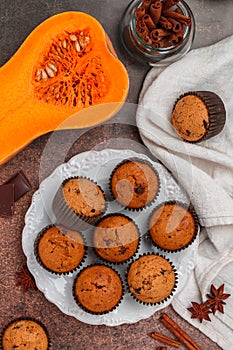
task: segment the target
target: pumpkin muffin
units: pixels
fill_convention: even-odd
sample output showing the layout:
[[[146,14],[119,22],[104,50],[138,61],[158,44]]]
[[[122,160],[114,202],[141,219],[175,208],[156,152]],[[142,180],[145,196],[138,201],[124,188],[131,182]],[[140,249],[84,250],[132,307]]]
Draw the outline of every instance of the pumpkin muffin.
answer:
[[[174,106],[173,109],[171,121],[178,135],[184,140],[190,142],[198,142],[204,139],[207,139],[216,135],[222,130],[225,124],[226,116],[225,108],[223,102],[219,96],[212,92],[206,91],[199,91],[197,92],[189,92],[179,97]]]
[[[139,231],[136,225],[131,218],[120,214],[110,214],[100,220],[95,229],[94,234],[94,245],[96,253],[103,259],[110,262],[115,263],[120,263],[124,262],[132,257],[136,253],[139,243]]]
[[[107,313],[113,310],[120,302],[122,297],[123,291],[122,281],[117,273],[111,268],[107,266],[103,265],[93,265],[85,268],[79,273],[74,282],[73,289],[73,294],[76,301],[80,307],[82,307],[86,311],[93,314],[102,314]]]
[[[162,257],[155,254],[149,254],[140,257],[131,264],[128,271],[127,277],[127,281],[131,294],[139,301],[144,303],[155,304],[166,300],[170,296],[171,296],[176,287],[176,274],[172,265],[169,261]]]
[[[84,229],[88,227],[88,224],[93,224],[105,213],[106,209],[106,201],[104,193],[100,186],[93,181],[89,179],[82,177],[73,177],[65,180],[62,185],[58,190],[54,198],[53,203],[53,210],[59,224],[72,229]]]
[[[53,225],[45,228],[40,232],[35,242],[35,252],[37,259],[42,266],[51,272],[59,274],[69,273],[75,269],[80,265],[84,258],[85,252],[85,248],[84,241],[81,234],[78,232],[70,230],[60,226]]]
[[[130,159],[124,161],[117,166],[112,173],[110,181],[110,187],[114,198],[124,206],[129,209],[140,209],[144,208],[150,204],[155,199],[158,194],[159,190],[159,179],[158,174],[149,163],[139,159]]]
[[[44,327],[40,322],[34,320],[26,319],[19,319],[11,322],[7,325],[3,332],[1,339],[1,345],[3,350],[10,350],[14,349],[21,350],[25,349],[30,350],[45,350],[49,349],[49,341],[47,332]]]
[[[164,250],[171,251],[178,251],[185,248],[191,244],[194,240],[196,236],[197,232],[198,223],[196,215],[192,209],[192,211],[183,204],[174,202],[166,202],[155,208],[150,217],[149,222],[149,231],[151,238],[155,245]]]

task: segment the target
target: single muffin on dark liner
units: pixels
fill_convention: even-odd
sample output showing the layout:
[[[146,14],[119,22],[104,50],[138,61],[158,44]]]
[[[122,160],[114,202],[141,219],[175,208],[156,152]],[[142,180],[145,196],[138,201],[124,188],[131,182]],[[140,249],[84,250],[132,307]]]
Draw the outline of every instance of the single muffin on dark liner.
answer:
[[[88,225],[93,225],[99,218],[103,216],[107,209],[107,204],[104,192],[100,186],[94,181],[89,178],[81,176],[77,176],[75,177],[70,177],[64,180],[56,193],[52,204],[52,208],[58,224],[74,230],[84,230],[90,227]],[[68,201],[69,198],[70,204]]]
[[[14,319],[7,324],[3,329],[0,338],[0,350],[9,350],[14,349],[14,346],[22,345],[22,342],[27,344],[27,340],[28,334],[30,335],[30,346],[32,341],[31,337],[32,333],[29,333],[25,327],[33,326],[38,328],[36,336],[42,336],[41,344],[39,343],[39,339],[35,339],[35,347],[39,350],[49,350],[51,347],[51,341],[47,329],[42,322],[31,317],[20,317],[15,319]],[[6,345],[6,339],[7,334],[11,329],[12,327],[12,331],[16,330],[14,336],[11,336],[9,340],[12,344]],[[17,334],[20,334],[20,340],[21,344],[18,343]],[[22,326],[25,333],[22,339]],[[15,329],[13,328],[15,323],[16,327]],[[40,334],[38,334],[39,330]],[[12,342],[13,339],[13,344]]]
[[[120,205],[126,209],[133,211],[138,211],[142,210],[151,206],[157,198],[159,194],[160,190],[160,180],[158,172],[149,161],[140,158],[134,157],[122,160],[113,170],[110,176],[109,186],[112,197],[117,200]],[[127,165],[128,165],[134,168],[129,170],[129,175],[123,175],[117,182],[117,178],[115,181],[116,174],[121,170],[126,170]],[[121,193],[120,194],[121,198],[119,200],[119,183],[122,182],[120,186]],[[142,173],[136,177],[136,170],[138,170]],[[116,188],[118,182],[118,189],[113,188],[116,182]],[[148,194],[149,190],[151,192]],[[145,173],[147,170],[147,174]]]
[[[175,266],[173,264],[170,260],[161,255],[153,253],[145,253],[140,256],[130,264],[126,272],[126,283],[128,291],[133,298],[138,302],[145,305],[158,305],[166,301],[173,296],[176,290],[178,282],[178,277]]]
[[[208,139],[215,136],[221,132],[224,127],[226,120],[226,112],[224,104],[221,98],[216,93],[209,91],[191,91],[181,95],[176,101],[173,107],[171,122],[177,133],[184,141],[191,143],[197,143]],[[191,99],[193,101],[187,101]]]
[[[195,240],[197,236],[199,229],[199,222],[198,217],[192,205],[188,204],[178,201],[172,200],[174,201],[166,201],[161,203],[153,209],[149,217],[148,222],[148,234],[154,246],[163,251],[171,253],[179,252],[183,250],[188,248]],[[153,221],[157,218],[156,222]],[[174,209],[176,210],[174,213]]]
[[[94,315],[99,315],[106,314],[116,309],[120,304],[123,298],[124,292],[124,288],[122,280],[119,274],[113,268],[103,264],[91,264],[80,271],[76,277],[73,283],[73,295],[74,299],[79,307],[83,309],[84,311]]]
[[[95,228],[93,234],[93,247],[96,254],[103,262],[108,263],[119,265],[129,261],[133,259],[137,253],[139,249],[141,240],[140,237],[140,231],[138,225],[129,217],[123,214],[117,213],[111,213],[103,217],[96,223]]]
[[[43,268],[52,273],[58,275],[67,275],[74,272],[80,267],[81,267],[86,258],[87,254],[87,247],[83,235],[79,232],[68,229],[61,226],[52,225],[48,225],[41,230],[38,234],[35,240],[34,245],[34,253],[36,258],[38,262]]]

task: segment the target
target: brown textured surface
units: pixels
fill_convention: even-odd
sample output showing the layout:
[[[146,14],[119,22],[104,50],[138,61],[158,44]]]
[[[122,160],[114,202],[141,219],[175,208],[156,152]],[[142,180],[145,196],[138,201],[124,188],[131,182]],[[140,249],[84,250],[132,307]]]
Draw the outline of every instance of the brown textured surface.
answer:
[[[85,129],[80,132],[70,131],[55,133],[50,146],[50,152],[43,156],[44,149],[50,135],[43,136],[36,140],[6,164],[0,168],[0,178],[1,184],[20,169],[24,170],[32,185],[32,190],[23,197],[15,204],[13,218],[0,218],[0,326],[1,330],[12,318],[27,315],[42,320],[45,324],[51,337],[52,345],[51,350],[149,350],[161,345],[146,334],[156,331],[172,336],[158,320],[163,311],[158,311],[152,316],[135,324],[127,324],[116,327],[94,326],[82,323],[72,317],[65,315],[53,304],[48,301],[40,291],[23,292],[23,287],[14,287],[17,280],[15,273],[25,261],[21,245],[21,235],[24,224],[24,216],[30,204],[32,195],[38,187],[40,181],[47,176],[59,165],[73,155],[93,148],[98,149],[105,147],[131,148],[139,152],[147,152],[141,142],[135,127],[130,125],[120,126],[119,122],[129,124],[135,122],[134,113],[135,107],[131,104],[124,106],[117,119],[113,119],[116,124],[100,126],[87,133]],[[119,41],[118,26],[122,14],[129,1],[120,0],[116,1],[108,0],[91,1],[87,0],[54,0],[48,1],[20,0],[1,0],[0,44],[1,48],[0,64],[5,63],[11,56],[34,27],[50,15],[60,12],[69,10],[84,11],[94,16],[103,24],[113,43],[118,54],[128,69],[130,81],[130,88],[127,102],[136,103],[145,75],[149,68],[138,64],[123,51]],[[188,4],[192,7],[197,24],[197,29],[193,47],[206,46],[226,37],[233,32],[233,23],[232,19],[233,5],[232,0],[219,1],[207,0],[189,0]],[[193,337],[203,350],[220,350],[218,346],[174,312],[170,305],[164,311],[174,318],[185,331]],[[63,157],[63,150],[72,138],[74,141]],[[185,350],[184,345],[179,348]]]
[[[122,295],[122,283],[120,278],[116,272],[111,268],[107,266],[101,265],[97,265],[93,266],[90,266],[82,270],[78,276],[75,281],[74,290],[74,295],[76,299],[82,306],[85,309],[89,312],[96,313],[104,313],[108,312],[112,310],[117,306],[121,299]]]
[[[171,294],[174,289],[175,285],[175,273],[171,265],[167,260],[162,257],[153,254],[150,255],[142,256],[133,262],[130,266],[128,273],[127,279],[130,291],[137,299],[143,302],[148,303],[156,303],[162,301],[167,298]]]
[[[131,219],[120,215],[112,215],[112,216],[104,218],[98,223],[97,227],[94,232],[94,245],[95,249],[99,256],[108,261],[113,262],[123,262],[125,261],[134,255],[137,249],[139,241],[139,235],[138,228]]]
[[[170,250],[177,250],[182,248],[188,245],[192,240],[195,234],[196,228],[195,221],[193,215],[186,209],[179,205],[170,204],[166,204],[154,211],[150,219],[150,234],[152,239],[156,244],[162,248]]]

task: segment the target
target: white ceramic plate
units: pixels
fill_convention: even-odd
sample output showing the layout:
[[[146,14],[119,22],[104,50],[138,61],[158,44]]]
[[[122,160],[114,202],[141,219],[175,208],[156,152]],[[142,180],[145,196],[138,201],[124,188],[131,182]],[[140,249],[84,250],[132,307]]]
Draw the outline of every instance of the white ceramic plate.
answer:
[[[106,194],[107,198],[110,198],[108,187],[109,177],[115,165],[123,159],[131,157],[139,157],[150,161],[158,171],[161,183],[161,188],[160,193],[155,203],[156,205],[165,200],[177,200],[188,203],[188,199],[186,195],[163,165],[156,162],[152,162],[148,157],[142,154],[138,154],[130,150],[120,150],[106,149],[102,151],[90,151],[79,154],[75,156],[67,163],[61,165],[48,177],[42,182],[39,188],[33,195],[31,205],[28,210],[25,217],[25,225],[22,236],[22,242],[23,250],[27,258],[28,267],[35,279],[37,286],[44,294],[47,299],[55,304],[63,313],[73,316],[79,320],[86,323],[96,325],[104,324],[110,326],[116,326],[125,323],[134,323],[142,319],[148,318],[156,311],[168,305],[172,301],[172,297],[165,302],[158,305],[152,306],[143,305],[136,301],[126,292],[121,303],[117,309],[105,315],[92,315],[82,310],[75,302],[72,295],[72,284],[75,277],[79,270],[64,276],[54,275],[41,267],[35,258],[33,248],[35,239],[38,233],[43,227],[56,222],[51,206],[55,194],[58,188],[64,179],[73,176],[79,175],[88,177],[94,180],[102,187]],[[109,201],[107,213],[114,212],[120,212],[134,219],[140,229],[142,236],[140,249],[137,255],[147,252],[156,252],[170,259],[176,267],[178,274],[178,283],[176,291],[174,295],[182,289],[188,278],[190,271],[195,267],[195,259],[198,243],[198,239],[186,249],[180,252],[174,253],[164,253],[153,247],[150,241],[145,238],[147,220],[153,206],[139,212],[134,212],[122,209],[115,201]],[[100,262],[93,252],[91,247],[88,247],[88,255],[83,266],[87,266],[91,263]],[[125,271],[127,263],[113,267],[124,277]]]

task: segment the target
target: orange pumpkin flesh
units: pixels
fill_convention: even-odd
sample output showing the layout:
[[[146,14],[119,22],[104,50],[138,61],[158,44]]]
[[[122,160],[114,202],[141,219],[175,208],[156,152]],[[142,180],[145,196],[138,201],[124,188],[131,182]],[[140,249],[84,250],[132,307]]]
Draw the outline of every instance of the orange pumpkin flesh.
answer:
[[[28,37],[16,53],[0,70],[0,100],[1,104],[0,127],[1,144],[0,149],[0,164],[5,162],[34,139],[41,135],[59,128],[81,128],[91,126],[106,120],[119,110],[128,93],[128,77],[126,69],[118,59],[110,51],[111,44],[106,38],[105,33],[99,22],[89,15],[79,12],[66,12],[51,17],[36,28]],[[76,118],[68,118],[73,115]]]

